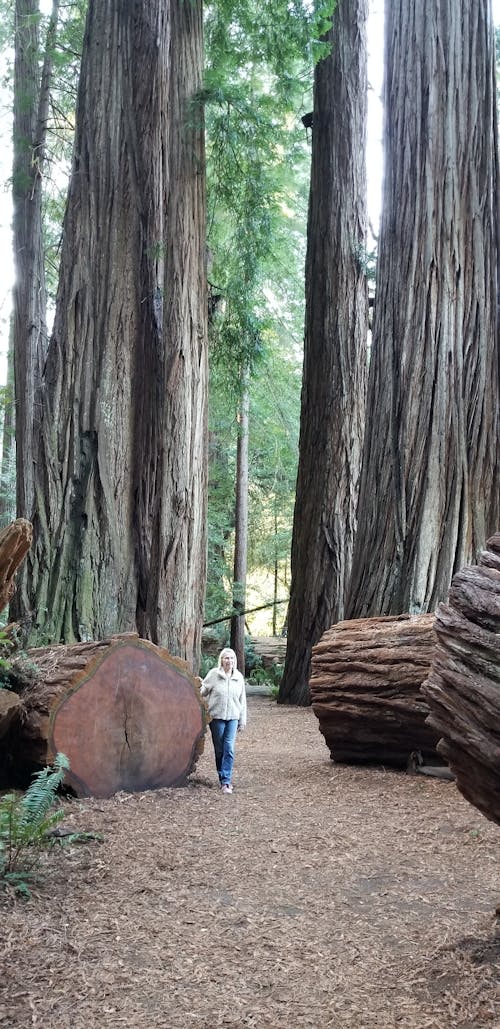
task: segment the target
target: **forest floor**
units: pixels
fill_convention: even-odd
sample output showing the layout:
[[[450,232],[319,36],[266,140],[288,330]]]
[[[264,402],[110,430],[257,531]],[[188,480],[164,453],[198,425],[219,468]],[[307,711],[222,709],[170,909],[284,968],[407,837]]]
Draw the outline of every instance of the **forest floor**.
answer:
[[[47,858],[47,877],[28,902],[0,895],[0,1026],[52,1029],[115,1029],[206,1029],[248,1027],[259,1029],[440,1029],[500,1027],[500,928],[494,911],[500,899],[498,868],[499,830],[461,797],[454,784],[385,770],[333,765],[312,710],[279,707],[267,697],[251,696],[248,731],[237,738],[234,795],[222,795],[217,787],[210,740],[187,787],[67,803],[66,826],[103,834],[103,841],[55,848]]]

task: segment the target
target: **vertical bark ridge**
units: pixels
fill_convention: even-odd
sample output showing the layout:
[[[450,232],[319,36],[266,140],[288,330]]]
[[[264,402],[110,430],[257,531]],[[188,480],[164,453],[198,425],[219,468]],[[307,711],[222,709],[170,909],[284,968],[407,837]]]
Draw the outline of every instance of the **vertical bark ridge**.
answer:
[[[288,621],[287,654],[279,701],[309,703],[308,678],[312,646],[332,623],[343,617],[345,591],[349,577],[355,524],[355,511],[360,462],[364,405],[368,303],[364,261],[366,242],[366,176],[364,150],[366,123],[366,33],[367,3],[363,0],[339,0],[329,35],[332,53],[318,64],[315,74],[311,179],[306,270],[306,323],[298,475],[292,546],[292,578]]]
[[[497,176],[493,30],[487,0],[414,4],[401,0],[388,6],[386,26],[387,43],[384,207],[381,222],[379,263],[358,525],[347,617],[431,611],[446,596],[453,573],[477,554],[500,517],[499,485],[497,295]],[[420,56],[409,62],[408,53]]]
[[[190,129],[186,115],[201,78],[201,12],[199,2],[179,5],[173,0],[98,3],[90,0],[79,90],[74,160],[65,223],[61,273],[54,326],[44,378],[42,435],[37,486],[36,541],[25,603],[50,639],[102,638],[113,632],[134,629],[190,661],[197,658],[204,588],[206,385],[203,146],[202,125]]]

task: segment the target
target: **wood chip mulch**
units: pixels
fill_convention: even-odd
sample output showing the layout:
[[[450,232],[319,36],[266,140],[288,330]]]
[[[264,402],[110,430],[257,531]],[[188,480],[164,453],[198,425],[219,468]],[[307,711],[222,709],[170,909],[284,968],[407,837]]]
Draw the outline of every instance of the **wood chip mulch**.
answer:
[[[266,697],[249,698],[249,726],[237,740],[234,795],[222,795],[217,787],[210,738],[187,787],[102,799],[66,801],[65,827],[103,834],[103,841],[55,847],[45,860],[46,876],[29,903],[0,893],[0,1028],[113,1029],[215,1029],[221,1027],[268,1029],[473,1029],[500,1026],[500,950],[498,852],[500,830],[461,797],[453,783],[379,769],[332,764],[312,710],[280,707]]]

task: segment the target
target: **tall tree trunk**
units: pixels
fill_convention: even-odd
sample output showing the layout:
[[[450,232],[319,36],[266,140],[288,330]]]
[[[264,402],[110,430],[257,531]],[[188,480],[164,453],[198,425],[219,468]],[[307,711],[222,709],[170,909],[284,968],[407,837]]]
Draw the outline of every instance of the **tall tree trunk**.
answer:
[[[13,350],[13,317],[11,317],[11,330],[9,336],[9,341],[7,359],[7,380],[4,389],[1,443],[0,485],[0,529],[4,527],[16,518],[16,461],[14,389]]]
[[[90,0],[87,19],[77,110],[75,152],[64,229],[64,240],[53,336],[50,343],[43,386],[43,416],[36,485],[35,542],[24,606],[50,639],[67,642],[134,629],[189,661],[198,660],[205,575],[206,469],[206,316],[204,156],[202,116],[193,102],[202,78],[202,3],[171,0],[110,0],[105,4]]]
[[[309,676],[311,649],[325,630],[344,615],[344,596],[350,572],[364,411],[368,300],[363,262],[366,236],[366,176],[364,150],[366,121],[366,36],[367,0],[339,0],[329,35],[331,54],[317,65],[315,73],[311,179],[306,270],[306,320],[298,478],[292,542],[292,570],[286,662],[278,701],[300,704],[309,704]]]
[[[273,579],[273,602],[274,600],[272,611],[272,635],[277,636],[277,617],[278,595],[279,556],[278,549],[278,524],[276,504],[276,499],[275,497],[274,520],[274,556]]]
[[[231,646],[236,653],[238,669],[245,675],[245,653],[244,648],[246,592],[248,531],[248,456],[249,434],[249,373],[247,368],[242,375],[242,393],[238,418],[238,429],[236,471],[235,536],[233,591],[233,609],[241,612],[231,619]]]
[[[42,183],[54,41],[58,18],[59,0],[53,0],[42,70],[40,66],[39,31],[39,0],[15,0],[15,33],[13,153],[13,236],[16,277],[13,292],[13,349],[14,353],[17,509],[19,517],[31,517],[34,496],[34,443],[39,430],[40,415],[39,394],[42,371],[47,345],[46,314],[46,296],[42,226]]]
[[[497,326],[497,150],[494,43],[489,0],[421,0],[400,0],[387,6],[387,49],[384,206],[380,234],[380,250],[358,526],[347,617],[432,611],[446,596],[454,571],[471,561],[500,521],[498,408],[499,396]]]

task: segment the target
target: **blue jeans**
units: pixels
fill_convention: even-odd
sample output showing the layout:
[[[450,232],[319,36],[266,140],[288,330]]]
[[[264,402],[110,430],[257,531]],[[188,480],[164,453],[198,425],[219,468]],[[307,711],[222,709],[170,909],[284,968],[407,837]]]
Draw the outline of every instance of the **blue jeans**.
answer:
[[[230,784],[232,775],[234,759],[234,750],[235,740],[238,724],[238,719],[225,720],[223,719],[211,719],[210,726],[215,754],[216,767],[221,785]]]

